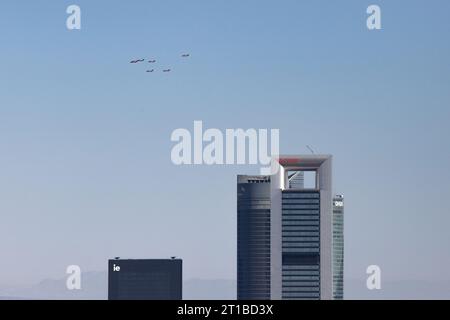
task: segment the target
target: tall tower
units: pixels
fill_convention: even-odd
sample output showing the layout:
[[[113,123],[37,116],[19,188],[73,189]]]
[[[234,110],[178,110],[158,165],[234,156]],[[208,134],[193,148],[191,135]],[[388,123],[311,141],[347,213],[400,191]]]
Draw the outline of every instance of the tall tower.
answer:
[[[264,298],[269,299],[333,299],[332,270],[332,192],[331,188],[332,170],[332,157],[327,155],[309,155],[305,156],[282,156],[274,161],[275,174],[268,176],[238,176],[238,299]],[[304,188],[303,178],[306,171],[315,172],[315,186]],[[261,293],[264,297],[259,297],[256,293]]]
[[[237,298],[240,300],[266,300],[270,299],[270,176],[238,176],[237,187],[237,241],[238,245],[237,252],[237,268],[238,272],[237,283]]]
[[[335,195],[333,199],[333,243],[333,299],[340,300],[344,298],[344,229],[344,197],[341,195]]]

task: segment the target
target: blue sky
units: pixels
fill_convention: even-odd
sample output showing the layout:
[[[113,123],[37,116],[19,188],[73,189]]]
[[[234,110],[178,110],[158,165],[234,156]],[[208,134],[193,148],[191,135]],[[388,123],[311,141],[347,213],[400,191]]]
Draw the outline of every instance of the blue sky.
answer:
[[[236,174],[258,173],[258,166],[175,167],[170,160],[170,133],[177,128],[192,128],[194,120],[202,120],[206,128],[279,128],[281,153],[309,153],[305,146],[312,145],[317,152],[334,154],[334,192],[346,195],[345,242],[346,278],[364,277],[367,265],[379,264],[388,279],[449,279],[446,271],[450,262],[449,208],[446,200],[450,192],[449,148],[450,56],[449,1],[232,1],[38,1],[3,1],[0,12],[0,195],[0,251],[2,255],[0,283],[32,283],[47,277],[62,277],[68,264],[79,264],[83,270],[106,270],[106,259],[116,256],[135,258],[181,256],[184,260],[185,278],[234,278],[236,270]],[[369,31],[366,27],[366,7],[374,2],[382,7],[382,31]],[[66,30],[66,7],[74,2],[82,8],[82,30]],[[132,58],[157,58],[156,68],[173,68],[170,74],[144,72],[145,67],[128,63]],[[178,56],[186,51],[192,54],[187,61]]]

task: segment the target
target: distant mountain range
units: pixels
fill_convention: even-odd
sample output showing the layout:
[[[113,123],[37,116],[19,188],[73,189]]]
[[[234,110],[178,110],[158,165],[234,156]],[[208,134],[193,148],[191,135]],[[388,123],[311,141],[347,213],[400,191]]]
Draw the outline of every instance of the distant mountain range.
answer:
[[[423,300],[445,300],[450,299],[450,281],[446,280],[438,281],[416,280],[408,280],[382,281],[381,290],[368,290],[366,286],[366,279],[360,280],[351,279],[345,281],[345,286],[344,291],[345,295],[345,299],[374,300]]]
[[[66,287],[66,278],[56,280],[52,279],[46,279],[33,286],[25,287],[4,287],[0,286],[0,300],[46,299],[67,300],[103,300],[107,299],[108,281],[106,272],[84,272],[82,275],[82,288],[79,290],[68,290]],[[183,282],[183,298],[193,300],[218,300],[222,299],[227,300],[236,300],[236,282],[233,280],[224,280],[220,279],[214,280],[196,279],[192,279]]]
[[[0,286],[0,300],[46,299],[67,300],[103,300],[107,299],[107,272],[84,272],[82,276],[82,286],[81,290],[73,290],[71,291],[66,289],[66,279],[46,279],[33,286],[25,287],[12,287]],[[450,299],[450,281],[435,282],[427,281],[414,280],[404,281],[386,281],[382,282],[382,289],[370,291],[365,287],[365,279],[361,280],[352,279],[345,282],[345,299],[352,299]],[[223,279],[190,279],[183,282],[183,298],[187,300],[236,300],[236,281]]]
[[[82,275],[82,286],[81,290],[68,290],[66,287],[66,279],[46,279],[33,286],[25,287],[24,286],[18,287],[0,287],[0,299],[54,299],[59,300],[100,299],[102,300],[107,299],[107,272],[84,272]]]

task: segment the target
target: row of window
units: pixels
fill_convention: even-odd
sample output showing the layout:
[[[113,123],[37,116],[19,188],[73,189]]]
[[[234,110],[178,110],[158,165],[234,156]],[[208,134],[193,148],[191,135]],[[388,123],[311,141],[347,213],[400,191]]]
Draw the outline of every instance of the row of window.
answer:
[[[299,204],[284,204],[283,202],[282,208],[283,210],[288,209],[313,209],[318,210],[318,206],[316,205],[311,205],[303,204],[305,205]]]
[[[313,280],[320,281],[319,276],[285,276],[283,275],[282,279],[283,281],[288,280],[304,280],[313,281]]]
[[[306,214],[315,215],[319,215],[320,213],[320,211],[319,210],[303,209],[288,209],[282,211],[282,215],[302,215]]]
[[[283,272],[285,270],[317,270],[319,269],[319,265],[283,265],[282,268]]]
[[[320,203],[320,199],[297,199],[291,198],[289,199],[284,199],[282,200],[283,204],[297,204],[295,203],[304,204],[318,204]]]
[[[297,242],[291,242],[283,241],[282,243],[282,247],[285,248],[297,248],[295,247],[302,248],[306,247],[308,248],[312,248],[319,247],[320,243],[319,245],[318,241],[310,242],[301,242],[295,241]]]
[[[319,248],[283,248],[282,251],[284,253],[318,253],[320,252]]]
[[[295,230],[298,231],[320,231],[319,226],[305,226],[301,225],[299,226],[295,226]],[[289,226],[292,230],[292,225],[285,225],[286,227]]]
[[[262,214],[267,213],[267,212],[270,208],[271,204],[269,203],[238,203],[238,212],[243,212],[247,211],[260,210],[259,214]]]
[[[282,198],[284,199],[297,198],[302,199],[319,198],[321,194],[317,193],[304,193],[306,192],[299,193],[287,192],[283,192],[282,194]]]
[[[307,236],[314,236],[318,237],[320,234],[320,232],[318,231],[284,231],[283,234],[283,236],[294,236],[298,237]]]
[[[290,293],[283,293],[283,298],[310,298],[317,299],[320,297],[319,293],[294,293],[288,292]]]
[[[297,220],[310,220],[315,221],[319,220],[319,216],[315,215],[306,215],[302,216],[298,215],[294,216],[285,216],[285,214],[282,218],[283,223],[284,222],[286,221]]]
[[[320,286],[320,282],[318,281],[286,281],[282,283],[283,288],[286,287],[286,288],[289,287],[316,287]]]
[[[284,293],[299,292],[305,293],[307,292],[312,293],[314,292],[319,293],[320,289],[317,287],[283,287],[282,292],[283,290],[283,295]]]
[[[292,271],[283,271],[282,274],[284,276],[319,276],[319,270],[306,270],[296,271],[290,270]]]
[[[283,233],[283,243],[296,242],[317,242],[321,239],[318,237],[310,237],[306,236],[302,237],[286,236]]]
[[[320,219],[304,219],[288,220],[284,220],[283,218],[282,222],[282,226],[319,226]]]

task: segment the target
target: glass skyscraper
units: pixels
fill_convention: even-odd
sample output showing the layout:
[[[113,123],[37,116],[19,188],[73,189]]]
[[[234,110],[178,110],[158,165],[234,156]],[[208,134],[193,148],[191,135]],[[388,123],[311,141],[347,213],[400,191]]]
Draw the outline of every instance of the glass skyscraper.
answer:
[[[265,300],[270,299],[270,177],[266,176],[238,176],[237,191],[237,235],[238,239],[237,262],[237,268],[238,272],[237,283],[238,290],[237,297],[240,300]]]
[[[336,195],[333,199],[333,298],[337,300],[342,300],[344,297],[344,229],[344,199],[342,195]]]
[[[283,156],[278,158],[273,165],[276,169],[271,176],[238,176],[237,204],[238,218],[238,268],[238,299],[333,299],[332,210],[331,171],[331,156],[309,155],[306,156]],[[304,174],[307,170],[315,173],[315,186],[304,188]]]

